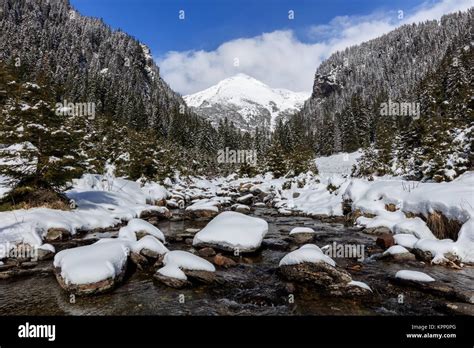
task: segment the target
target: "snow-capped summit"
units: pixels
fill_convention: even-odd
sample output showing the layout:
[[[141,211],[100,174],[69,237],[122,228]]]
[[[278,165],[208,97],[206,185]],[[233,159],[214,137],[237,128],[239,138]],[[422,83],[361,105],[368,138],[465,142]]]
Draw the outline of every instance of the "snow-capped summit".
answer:
[[[284,89],[275,89],[254,78],[242,73],[225,79],[217,84],[200,92],[183,97],[187,105],[200,115],[211,120],[214,124],[218,124],[219,120],[227,117],[229,121],[233,122],[235,126],[243,130],[251,130],[257,127],[274,127],[279,118],[288,116],[297,111],[302,107],[305,100],[309,98],[310,93],[302,92],[294,92]]]

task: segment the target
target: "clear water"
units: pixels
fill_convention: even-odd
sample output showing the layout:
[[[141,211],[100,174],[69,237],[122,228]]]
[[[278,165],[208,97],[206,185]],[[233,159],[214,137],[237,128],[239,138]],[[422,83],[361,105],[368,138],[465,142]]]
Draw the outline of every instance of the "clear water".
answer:
[[[298,284],[290,285],[277,274],[278,261],[289,251],[266,247],[257,253],[234,259],[239,262],[238,266],[217,271],[219,282],[211,285],[196,285],[191,288],[179,289],[169,288],[153,279],[152,272],[136,271],[129,275],[122,284],[110,293],[89,297],[75,297],[75,301],[59,287],[53,274],[25,276],[9,280],[0,280],[0,315],[7,315],[427,315],[443,315],[442,305],[446,299],[413,289],[396,285],[389,281],[388,276],[393,276],[399,269],[415,269],[424,270],[434,277],[454,286],[469,290],[474,289],[474,272],[472,268],[456,271],[439,266],[428,266],[416,261],[403,264],[394,262],[380,261],[365,263],[358,269],[359,262],[354,259],[335,259],[338,264],[346,268],[352,275],[354,280],[365,281],[373,290],[373,295],[356,298],[344,298],[325,295],[313,287]],[[253,214],[269,221],[269,232],[265,239],[289,240],[288,233],[295,226],[309,226],[318,232],[315,243],[321,246],[332,243],[374,245],[374,237],[337,223],[324,223],[309,217],[289,217],[275,216],[274,210],[258,207]],[[188,228],[202,228],[207,222],[183,220],[158,222],[158,226],[170,241]],[[169,249],[189,250],[193,247],[182,241],[169,243]],[[80,238],[93,240],[100,235],[88,235]],[[399,304],[399,295],[403,295],[404,302]],[[110,236],[115,232],[104,234]]]

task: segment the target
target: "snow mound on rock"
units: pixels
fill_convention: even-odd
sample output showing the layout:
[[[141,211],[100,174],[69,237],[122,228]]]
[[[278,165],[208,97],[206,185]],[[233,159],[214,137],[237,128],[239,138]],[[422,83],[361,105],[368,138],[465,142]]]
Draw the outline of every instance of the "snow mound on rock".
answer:
[[[206,260],[189,252],[178,250],[174,250],[176,251],[171,251],[166,254],[163,261],[164,265],[174,265],[182,269],[189,270],[215,272],[215,268],[213,264]]]
[[[411,234],[397,234],[393,236],[395,243],[406,248],[413,248],[414,244],[418,241],[418,238],[415,236]]]
[[[436,239],[436,238],[422,219],[418,217],[407,219],[394,225],[392,229],[393,233],[398,234],[411,234],[421,239],[422,238]]]
[[[153,236],[149,235],[147,235],[142,238],[138,241],[132,245],[132,251],[138,253],[143,249],[147,249],[157,253],[157,254],[161,255],[165,254],[170,251],[162,244],[162,242]]]
[[[317,246],[313,244],[306,244],[298,249],[284,256],[280,261],[279,266],[288,265],[294,265],[304,263],[306,262],[311,263],[315,263],[324,262],[334,267],[336,265],[333,259],[323,253],[321,249]]]
[[[178,279],[183,280],[187,280],[187,276],[185,274],[180,268],[173,264],[169,264],[157,270],[157,274],[158,273],[166,277]]]
[[[163,242],[165,242],[165,237],[161,230],[160,230],[156,227],[150,223],[146,221],[141,219],[135,218],[136,219],[131,219],[128,223],[126,227],[133,233],[144,232],[149,235],[153,236]]]
[[[435,279],[425,273],[417,271],[405,270],[401,270],[396,273],[395,277],[400,279],[416,281],[423,282],[430,282],[435,281]]]
[[[301,233],[315,233],[315,232],[312,228],[308,227],[296,227],[292,229],[289,234],[290,235]]]
[[[437,263],[439,261],[444,259],[444,254],[448,253],[457,254],[456,246],[454,242],[450,239],[437,240],[429,239],[421,239],[415,243],[414,248],[427,252],[431,253],[433,257],[433,263]]]
[[[176,251],[171,251],[166,254],[163,260],[164,267],[161,268],[156,272],[162,275],[168,277],[183,280],[187,280],[187,276],[183,270],[196,271],[200,271],[215,272],[215,268],[213,264],[206,260],[200,257],[188,252],[179,250],[174,250]]]
[[[394,245],[387,249],[383,254],[384,255],[392,255],[408,253],[410,252],[404,247],[399,245]]]
[[[186,211],[198,211],[202,210],[218,212],[219,211],[218,206],[219,202],[214,200],[206,199],[202,199],[204,200],[199,200],[195,202],[191,205],[186,208]]]
[[[268,223],[263,219],[252,217],[236,212],[227,211],[220,214],[208,223],[208,225],[196,234],[192,245],[197,246],[205,244],[213,245],[222,247],[226,249],[243,251],[242,252],[255,250],[259,248],[264,237],[268,231]]]
[[[372,290],[366,283],[358,281],[351,281],[346,285],[349,286],[354,286],[362,288],[368,290],[372,292]]]
[[[38,249],[39,249],[52,252],[53,253],[55,253],[55,247],[53,245],[46,243],[38,247]]]
[[[110,278],[114,278],[123,271],[130,251],[129,244],[127,241],[116,239],[107,240],[103,239],[91,245],[79,247],[63,250],[56,254],[54,261],[54,266],[61,269],[61,276],[64,280],[66,284],[86,284],[95,283]]]

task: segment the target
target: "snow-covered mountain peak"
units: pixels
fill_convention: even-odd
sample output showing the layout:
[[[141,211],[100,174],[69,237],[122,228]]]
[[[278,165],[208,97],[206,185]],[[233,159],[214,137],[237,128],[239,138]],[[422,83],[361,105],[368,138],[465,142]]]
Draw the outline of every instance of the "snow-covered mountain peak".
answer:
[[[297,111],[302,107],[305,100],[309,98],[310,93],[302,92],[298,93],[283,89],[275,89],[256,79],[243,73],[240,73],[231,77],[224,79],[215,85],[194,94],[183,97],[189,107],[194,108],[197,113],[217,124],[219,120],[226,117],[238,127],[244,130],[251,130],[257,127],[274,127],[279,117],[285,117]]]

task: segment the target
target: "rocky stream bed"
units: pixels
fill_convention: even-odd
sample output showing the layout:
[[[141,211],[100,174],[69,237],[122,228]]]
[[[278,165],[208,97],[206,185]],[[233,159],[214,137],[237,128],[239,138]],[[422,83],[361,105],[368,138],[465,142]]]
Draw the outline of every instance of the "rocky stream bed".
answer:
[[[173,219],[153,221],[166,237],[169,250],[186,250],[205,257],[216,265],[215,281],[211,284],[198,283],[179,289],[171,288],[156,280],[151,269],[140,270],[130,261],[123,282],[110,292],[93,296],[74,296],[61,289],[54,276],[52,260],[25,263],[19,267],[4,264],[0,270],[0,314],[5,315],[431,315],[474,314],[473,294],[474,284],[474,267],[468,266],[458,269],[435,265],[415,259],[407,260],[382,259],[377,257],[383,250],[376,243],[377,236],[366,233],[360,228],[347,226],[339,219],[318,219],[310,217],[279,215],[275,209],[264,207],[253,207],[250,215],[268,221],[269,229],[259,250],[249,254],[235,255],[210,249],[200,251],[192,247],[193,235],[208,223],[209,219],[189,219],[179,210],[173,211]],[[364,259],[333,257],[337,265],[349,273],[353,279],[368,284],[372,291],[358,294],[333,294],[323,291],[311,284],[292,281],[282,275],[278,266],[281,259],[289,252],[298,248],[304,243],[313,243],[321,247],[332,243],[364,246]],[[98,232],[81,234],[67,240],[53,243],[57,251],[77,246],[90,244],[103,237],[114,237],[119,232],[115,229]],[[393,276],[401,269],[417,270],[430,273],[437,281],[429,283],[402,281]],[[294,227],[311,227],[317,232],[303,238],[288,235]],[[214,252],[219,254],[217,262]]]

